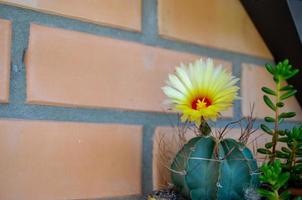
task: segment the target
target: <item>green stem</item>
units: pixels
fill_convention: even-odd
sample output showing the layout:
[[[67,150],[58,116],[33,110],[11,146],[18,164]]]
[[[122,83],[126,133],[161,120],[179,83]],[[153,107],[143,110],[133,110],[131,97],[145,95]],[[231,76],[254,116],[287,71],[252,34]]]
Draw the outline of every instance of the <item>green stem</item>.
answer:
[[[272,150],[272,154],[270,158],[270,163],[273,163],[276,157],[276,148],[278,140],[278,128],[279,122],[278,118],[279,114],[279,109],[277,105],[276,107],[275,114],[275,118],[274,131],[272,140],[273,146]],[[280,89],[281,85],[279,80],[276,85],[276,102],[275,106],[280,100]]]
[[[274,200],[280,200],[278,190],[274,190],[275,195],[276,199]]]
[[[295,165],[296,163],[296,151],[297,147],[296,149],[297,143],[295,140],[293,143],[292,153],[291,154],[289,166],[289,170],[290,172]]]

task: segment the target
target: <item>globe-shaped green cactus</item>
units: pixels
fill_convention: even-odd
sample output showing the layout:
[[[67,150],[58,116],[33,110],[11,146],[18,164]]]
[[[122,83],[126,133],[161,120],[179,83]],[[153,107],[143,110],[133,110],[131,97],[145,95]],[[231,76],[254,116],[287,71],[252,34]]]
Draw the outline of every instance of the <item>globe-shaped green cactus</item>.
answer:
[[[244,190],[250,187],[255,187],[258,183],[257,164],[250,150],[242,144],[233,139],[223,139],[219,143],[217,139],[211,136],[200,136],[192,139],[187,143],[183,147],[177,154],[171,166],[172,180],[174,184],[181,192],[184,196],[193,200],[211,200],[215,199],[222,200],[238,200],[244,199]]]

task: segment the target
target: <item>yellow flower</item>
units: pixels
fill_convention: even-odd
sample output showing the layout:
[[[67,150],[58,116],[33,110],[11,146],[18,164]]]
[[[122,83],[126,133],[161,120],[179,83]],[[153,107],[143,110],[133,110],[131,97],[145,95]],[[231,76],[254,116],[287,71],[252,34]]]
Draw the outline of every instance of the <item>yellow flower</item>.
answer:
[[[167,82],[167,86],[163,87],[163,91],[168,97],[174,108],[176,110],[182,113],[182,121],[188,120],[196,123],[199,126],[202,120],[216,120],[220,113],[222,111],[232,106],[234,100],[238,98],[237,93],[239,88],[234,84],[239,80],[227,72],[220,66],[214,66],[212,59],[207,59],[205,62],[201,59],[186,65],[182,64],[176,68],[176,72],[175,75],[169,74],[169,78]]]

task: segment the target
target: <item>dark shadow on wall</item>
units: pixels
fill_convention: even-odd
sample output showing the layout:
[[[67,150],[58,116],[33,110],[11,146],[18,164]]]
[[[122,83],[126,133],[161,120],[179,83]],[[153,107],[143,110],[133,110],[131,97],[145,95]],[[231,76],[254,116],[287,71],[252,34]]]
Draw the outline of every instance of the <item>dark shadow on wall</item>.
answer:
[[[241,0],[242,5],[243,5],[251,18],[257,29],[262,36],[265,42],[272,53],[276,62],[278,62],[288,58],[291,64],[295,67],[300,69],[300,73],[296,76],[288,81],[289,83],[294,85],[298,90],[298,92],[296,96],[301,106],[302,104],[302,11],[302,0]]]

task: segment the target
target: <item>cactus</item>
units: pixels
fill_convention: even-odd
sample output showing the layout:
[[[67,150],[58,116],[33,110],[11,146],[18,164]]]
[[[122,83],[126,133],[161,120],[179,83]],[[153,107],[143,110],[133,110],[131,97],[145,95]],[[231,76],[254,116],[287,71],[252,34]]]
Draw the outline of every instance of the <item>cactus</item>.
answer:
[[[246,188],[257,186],[258,182],[257,168],[257,164],[250,150],[242,144],[232,139],[223,139],[219,143],[217,139],[212,136],[200,136],[190,139],[177,154],[171,166],[171,177],[174,184],[184,196],[190,199],[197,200],[201,199],[206,200],[219,199],[230,199],[234,200],[239,199],[244,199],[244,192]]]

